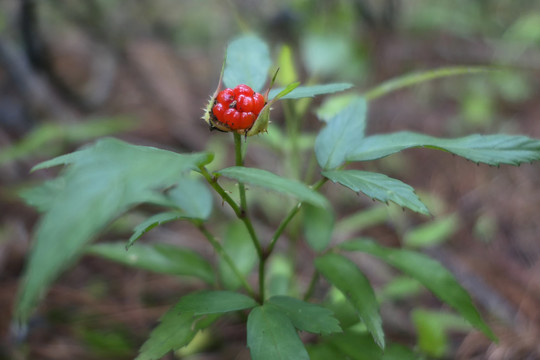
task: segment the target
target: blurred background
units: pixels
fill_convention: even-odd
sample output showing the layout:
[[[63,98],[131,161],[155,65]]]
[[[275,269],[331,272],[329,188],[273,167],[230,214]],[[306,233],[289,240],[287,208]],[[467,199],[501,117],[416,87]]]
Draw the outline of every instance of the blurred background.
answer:
[[[41,161],[68,152],[100,136],[113,135],[132,142],[186,152],[206,150],[217,152],[216,168],[230,163],[231,139],[227,134],[211,133],[200,117],[209,95],[215,90],[228,40],[251,30],[270,43],[276,63],[290,51],[298,79],[304,83],[349,82],[356,85],[352,92],[363,92],[385,80],[411,72],[455,65],[493,65],[509,67],[511,71],[448,78],[401,90],[370,103],[368,134],[411,129],[437,136],[457,137],[472,133],[521,133],[540,139],[540,3],[527,0],[405,0],[292,0],[288,1],[206,0],[102,0],[68,1],[4,0],[0,2],[0,359],[132,359],[159,317],[181,294],[203,286],[195,281],[154,275],[87,256],[59,279],[42,302],[26,332],[11,332],[10,323],[14,298],[38,214],[18,197],[19,191],[55,175],[56,169],[29,174],[31,167]],[[391,339],[420,348],[427,358],[456,359],[540,359],[540,216],[540,165],[494,168],[474,164],[440,152],[415,149],[370,163],[364,168],[393,176],[415,187],[434,215],[428,219],[336,190],[328,194],[339,202],[336,240],[369,234],[386,245],[404,245],[427,252],[447,266],[465,286],[501,340],[497,346],[458,321],[429,293],[378,263],[367,261],[366,270],[381,298],[385,329]],[[203,341],[202,352],[192,359],[248,359],[244,330],[240,324],[222,323]],[[190,226],[175,224],[148,233],[147,240],[187,244],[210,257],[211,251]],[[280,156],[272,145],[272,134],[249,139],[248,165],[272,170],[280,166]],[[258,206],[258,227],[271,230],[282,218],[279,205]],[[126,240],[133,225],[142,219],[135,214],[112,226],[106,237]],[[322,100],[310,101],[303,129],[313,132],[322,126],[314,114]],[[283,124],[280,105],[271,118],[277,129]],[[187,356],[190,349],[175,356]]]

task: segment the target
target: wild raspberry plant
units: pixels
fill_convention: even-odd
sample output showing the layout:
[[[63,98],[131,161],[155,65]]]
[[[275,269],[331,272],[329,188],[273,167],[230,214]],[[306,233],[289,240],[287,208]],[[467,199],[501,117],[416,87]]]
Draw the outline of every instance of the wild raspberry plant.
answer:
[[[207,152],[184,154],[131,144],[108,138],[70,154],[64,155],[37,165],[34,170],[67,165],[58,177],[26,192],[24,198],[43,213],[35,233],[35,242],[18,295],[16,321],[20,324],[27,322],[40,296],[58,276],[85,253],[101,256],[123,264],[161,273],[195,277],[207,285],[207,289],[185,295],[165,314],[140,350],[138,360],[159,359],[168,352],[188,345],[198,332],[231,313],[240,313],[247,317],[247,343],[253,360],[280,359],[379,359],[392,355],[401,359],[418,358],[413,351],[385,341],[378,301],[368,279],[347,254],[361,252],[378,258],[418,281],[491,339],[495,337],[480,315],[467,292],[460,286],[452,274],[436,261],[419,252],[382,246],[374,240],[361,238],[330,245],[335,217],[330,202],[319,190],[329,181],[384,203],[393,202],[401,207],[426,215],[430,212],[408,184],[379,173],[348,169],[347,164],[382,158],[409,148],[424,147],[450,152],[476,163],[516,165],[540,159],[540,140],[510,135],[472,135],[455,139],[444,139],[413,132],[368,135],[364,133],[368,101],[398,88],[443,76],[485,71],[481,68],[451,68],[409,75],[392,81],[318,113],[326,124],[311,143],[319,169],[318,178],[308,183],[244,165],[244,153],[253,135],[267,136],[271,108],[280,99],[297,99],[336,92],[351,88],[351,84],[330,84],[301,87],[294,83],[282,89],[266,89],[263,102],[254,94],[262,92],[271,64],[268,46],[254,35],[234,40],[229,46],[218,88],[211,97],[204,118],[211,128],[233,132],[236,166],[212,172],[207,167],[213,160],[213,154]],[[268,282],[268,261],[281,256],[276,249],[290,223],[302,210],[306,241],[315,254],[311,280],[296,297],[289,292],[272,289]],[[176,220],[189,221],[198,229],[215,250],[219,272],[210,261],[192,250],[172,245],[134,243],[145,233],[156,226]],[[298,202],[287,211],[271,237],[263,238],[254,225],[247,199],[258,187],[294,198]],[[113,220],[142,203],[155,204],[164,210],[138,224],[127,243],[103,243],[87,245]],[[230,242],[221,242],[210,219],[213,208],[212,189],[223,205],[231,208],[249,239],[246,245],[233,236]],[[340,294],[354,311],[353,318],[334,315],[332,301],[314,297],[315,287],[323,281]],[[282,139],[283,147],[299,150],[300,134],[289,130],[290,136]],[[238,184],[236,193],[230,193],[223,186],[224,177]],[[301,331],[321,335],[317,340],[301,341]],[[301,164],[300,151],[293,151],[289,162]],[[289,128],[298,129],[298,119],[287,119]],[[224,115],[227,109],[252,115]],[[240,95],[251,96],[251,102],[240,99]],[[257,281],[248,275],[258,273]],[[292,263],[306,259],[289,259]],[[222,83],[231,90],[222,90]]]

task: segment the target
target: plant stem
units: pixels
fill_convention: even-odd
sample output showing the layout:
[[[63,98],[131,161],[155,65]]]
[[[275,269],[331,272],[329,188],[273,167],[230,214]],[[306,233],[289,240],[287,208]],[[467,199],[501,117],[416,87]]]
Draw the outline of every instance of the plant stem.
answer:
[[[291,209],[287,215],[283,220],[274,234],[270,243],[267,250],[267,253],[271,253],[276,243],[286,227],[294,217],[298,213],[301,208],[302,204],[303,203],[299,202]],[[321,178],[318,182],[311,186],[313,190],[317,190],[329,180],[326,178]]]
[[[250,218],[249,217],[247,211],[247,201],[245,189],[245,185],[241,182],[238,183],[240,202],[240,214],[239,218],[243,221],[249,233],[254,246],[256,249],[259,259],[259,300],[264,302],[264,290],[265,286],[264,281],[264,265],[265,255]],[[234,133],[235,155],[235,165],[244,167],[244,161],[242,147],[242,137],[239,133]],[[261,265],[263,270],[261,273]]]
[[[203,223],[195,223],[199,230],[203,233],[214,249],[223,259],[229,266],[234,273],[240,281],[242,285],[250,296],[256,299],[256,295],[254,291],[240,271],[236,266],[234,262],[227,252],[223,248],[221,245],[205,226]]]
[[[264,279],[265,265],[266,260],[273,251],[275,245],[287,226],[292,220],[295,216],[300,210],[302,206],[302,202],[298,202],[289,212],[285,218],[283,219],[278,228],[274,234],[270,243],[266,250],[264,252],[265,256],[261,262],[259,268],[259,279]],[[313,190],[317,190],[321,188],[328,180],[327,178],[323,178],[311,186]],[[310,283],[310,287],[316,284],[311,285]],[[316,282],[316,280],[311,280]]]
[[[259,242],[252,224],[250,219],[246,215],[246,214],[230,196],[217,182],[217,178],[211,175],[205,167],[199,167],[201,173],[216,192],[220,195],[223,200],[229,204],[235,213],[238,218],[243,221],[250,235],[259,256],[262,257],[263,250]]]
[[[240,208],[236,203],[230,196],[218,183],[216,177],[211,175],[207,169],[203,165],[198,169],[200,169],[201,173],[216,192],[220,195],[223,200],[229,204],[237,216],[237,217],[242,218],[242,212]]]
[[[240,134],[234,132],[235,154],[235,166],[244,166],[244,161],[242,151],[242,139]],[[247,203],[245,191],[245,185],[239,181],[238,186],[239,186],[240,206],[242,212],[246,212],[247,208]]]
[[[278,228],[274,234],[270,243],[267,249],[267,252],[270,253],[272,252],[277,241],[285,229],[286,227],[294,217],[299,211],[301,209],[302,203],[300,202],[298,203],[297,203],[295,207],[291,209],[285,218],[283,219]]]

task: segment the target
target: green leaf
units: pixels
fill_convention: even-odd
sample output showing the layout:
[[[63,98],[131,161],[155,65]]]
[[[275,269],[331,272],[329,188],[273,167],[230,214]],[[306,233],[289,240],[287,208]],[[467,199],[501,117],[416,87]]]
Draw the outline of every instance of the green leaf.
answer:
[[[341,334],[336,334],[325,338],[322,343],[308,347],[308,351],[312,360],[344,359],[357,360],[417,360],[421,358],[410,349],[399,344],[391,343],[387,345],[383,352],[375,343],[369,334],[349,330]]]
[[[254,35],[245,35],[236,39],[230,43],[227,49],[227,53],[226,64],[223,77],[224,84],[229,88],[233,88],[240,84],[245,84],[249,86],[256,92],[261,92],[267,78],[271,64],[269,48],[267,44],[258,37]]]
[[[158,273],[175,275],[194,276],[210,284],[214,282],[214,275],[212,267],[210,263],[195,252],[175,246],[166,244],[145,245],[139,244],[132,247],[127,251],[123,243],[98,243],[90,246],[87,250],[89,254],[99,256],[125,265],[143,269]]]
[[[218,171],[217,174],[245,183],[293,196],[299,200],[320,207],[329,208],[330,206],[326,198],[313,190],[304,184],[294,180],[284,178],[270,172],[264,170],[253,168],[234,166]]]
[[[253,245],[250,235],[245,226],[240,220],[235,222],[231,222],[225,232],[223,243],[224,251],[235,261],[235,265],[242,275],[248,275],[252,270],[258,258],[257,253]],[[220,257],[218,265],[221,278],[225,288],[231,290],[235,290],[242,285],[240,281],[227,263]]]
[[[413,188],[406,184],[400,181],[379,173],[356,170],[337,170],[333,171],[326,171],[321,174],[336,183],[339,183],[347,187],[356,192],[361,192],[371,198],[386,203],[391,201],[402,207],[405,207],[417,212],[428,215],[429,211],[415,193]]]
[[[324,84],[308,86],[299,86],[287,94],[282,96],[282,99],[295,99],[311,97],[343,91],[349,89],[353,87],[353,85],[349,83],[332,83],[328,84]],[[275,95],[281,92],[284,88],[278,88],[272,89],[269,93],[269,99],[273,99]]]
[[[398,344],[388,344],[390,345],[386,348],[381,360],[417,360],[421,358],[421,357],[408,347]]]
[[[454,330],[471,331],[470,326],[465,322],[463,318],[453,314],[439,311],[429,311],[422,309],[414,309],[412,313],[412,320],[418,336],[418,345],[423,352],[432,357],[439,358],[443,356],[447,351],[449,346],[448,331]]]
[[[460,227],[458,215],[454,213],[418,226],[406,232],[403,238],[403,244],[407,247],[412,247],[417,248],[437,245],[442,243],[449,239]]]
[[[328,343],[318,343],[316,344],[311,344],[307,346],[307,348],[310,360],[320,360],[339,359],[344,359],[344,354],[330,344]],[[375,360],[374,358],[370,360]]]
[[[179,312],[177,308],[173,307],[161,318],[161,322],[152,332],[148,340],[143,345],[140,350],[140,355],[134,360],[159,360],[168,352],[172,350],[176,350],[190,343],[199,330],[203,329],[211,325],[220,315],[199,316],[195,316],[191,313],[187,312]]]
[[[165,223],[184,218],[186,217],[180,212],[173,211],[175,212],[166,212],[157,214],[147,219],[139,224],[134,228],[134,232],[127,242],[126,249],[132,246],[135,242],[137,240],[147,232],[156,227]]]
[[[261,111],[251,129],[247,132],[246,136],[253,136],[258,134],[262,132],[266,132],[270,121],[270,111],[274,103],[298,87],[299,82],[295,82],[290,84],[283,89],[282,89],[272,98],[268,102]]]
[[[35,169],[65,164],[69,166],[56,181],[55,194],[48,199],[41,198],[40,207],[45,210],[36,230],[34,246],[26,268],[25,278],[19,290],[17,303],[16,316],[20,321],[25,322],[38,298],[61,271],[77,260],[84,250],[84,245],[89,241],[112,220],[133,206],[145,202],[151,202],[163,196],[157,191],[177,184],[185,172],[212,161],[211,155],[203,153],[184,155],[149,147],[136,146],[114,139],[102,139],[94,145],[73,153],[59,157],[38,165]]]
[[[342,354],[341,359],[364,360],[380,360],[383,353],[381,349],[367,333],[360,333],[350,330],[343,333],[330,336],[325,340]]]
[[[357,233],[363,230],[386,222],[389,217],[389,209],[383,205],[375,205],[363,210],[362,210],[342,219],[336,223],[335,231],[341,235]]]
[[[21,159],[36,155],[42,156],[45,148],[48,155],[52,155],[50,149],[59,150],[65,146],[58,144],[75,143],[79,143],[82,141],[87,141],[93,138],[99,137],[135,128],[136,122],[131,119],[123,117],[112,117],[110,118],[90,118],[83,121],[72,124],[57,124],[49,123],[38,126],[23,138],[12,146],[2,148],[0,155],[0,165]]]
[[[295,55],[293,49],[288,45],[282,45],[279,52],[278,60],[279,76],[276,80],[281,84],[286,84],[291,83],[299,79],[295,64]]]
[[[382,327],[382,321],[379,312],[379,307],[373,290],[368,280],[353,262],[343,256],[332,253],[315,258],[315,265],[317,269],[327,280],[344,294],[350,303],[354,306],[362,320],[378,345],[383,349],[385,345],[384,334]]]
[[[436,261],[422,254],[408,250],[387,248],[379,245],[372,241],[366,240],[352,240],[339,245],[343,250],[352,251],[359,251],[367,253],[377,257],[400,270],[406,274],[416,279],[443,301],[455,309],[468,321],[476,328],[480,330],[491,339],[495,339],[495,336],[490,329],[485,323],[476,309],[467,291],[461,287],[452,274]]]
[[[398,77],[387,81],[366,92],[364,95],[367,100],[373,100],[377,98],[400,89],[440,78],[461,75],[482,73],[485,72],[495,71],[495,68],[483,67],[447,67],[433,70],[416,72]]]
[[[194,219],[207,220],[212,212],[213,200],[212,194],[206,185],[199,181],[189,178],[185,178],[175,187],[167,192],[167,198],[171,201],[171,205],[174,205],[181,209],[185,213],[185,217]]]
[[[354,93],[347,93],[343,94],[339,94],[326,97],[325,98],[320,106],[317,108],[316,113],[318,119],[324,122],[329,122],[334,117],[343,109],[353,101],[360,98],[360,96]]]
[[[313,206],[306,204],[308,205],[303,206],[304,218],[303,224],[304,226],[304,234],[309,245],[314,251],[323,251],[327,247],[331,240],[334,227],[335,217],[332,210]]]
[[[497,165],[502,164],[519,165],[520,163],[540,160],[540,140],[522,136],[498,134],[492,135],[482,135],[476,134],[454,139],[437,138],[427,135],[411,132],[398,132],[396,133],[370,136],[357,143],[355,148],[351,149],[347,156],[347,161],[364,161],[378,159],[396,153],[405,149],[423,147],[431,148],[446,151],[460,156],[477,163],[485,163],[489,165]]]
[[[383,288],[378,292],[377,297],[380,303],[388,301],[396,301],[409,299],[420,294],[424,289],[424,288],[419,281],[413,278],[406,276],[395,276],[392,280],[385,284]]]
[[[252,298],[242,294],[230,291],[200,291],[182,297],[175,307],[180,312],[187,312],[199,315],[222,313],[247,309],[257,306],[257,302]]]
[[[299,88],[300,82],[294,82],[290,84],[283,88],[276,89],[272,91],[269,92],[268,98],[271,99],[269,102],[271,104],[280,99],[287,98],[291,93],[292,92]]]
[[[268,300],[266,304],[276,307],[281,313],[285,314],[297,329],[317,334],[325,335],[341,331],[338,320],[333,316],[333,312],[325,307],[306,302],[289,296],[274,296]]]
[[[292,323],[288,318],[274,307],[265,305],[254,308],[249,315],[247,325],[247,343],[253,360],[309,360],[309,356]]]
[[[38,186],[22,190],[19,195],[24,199],[27,204],[36,208],[41,212],[46,212],[50,207],[52,205],[57,194],[59,194],[63,191],[66,186],[66,179],[61,177],[55,179],[49,180]]]
[[[322,169],[328,170],[336,168],[344,164],[347,156],[357,145],[364,136],[365,122],[367,107],[365,100],[362,98],[357,98],[335,116],[320,132],[315,141],[315,151],[318,162]]]

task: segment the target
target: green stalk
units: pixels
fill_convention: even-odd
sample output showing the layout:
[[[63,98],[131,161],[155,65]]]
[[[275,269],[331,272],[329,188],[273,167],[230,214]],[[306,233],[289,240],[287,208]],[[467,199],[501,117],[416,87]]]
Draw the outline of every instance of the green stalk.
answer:
[[[203,166],[199,167],[201,173],[216,192],[220,195],[223,200],[229,204],[237,216],[237,217],[242,218],[242,213],[241,209],[225,190],[218,184],[216,177],[211,175],[207,169]]]
[[[216,239],[208,230],[203,223],[195,224],[198,228],[204,235],[210,243],[218,255],[224,259],[224,260],[229,266],[240,281],[242,285],[250,296],[256,299],[256,295],[252,288],[249,284],[246,279],[239,270],[236,266],[234,262],[227,252],[225,251],[221,245]]]
[[[288,224],[290,223],[296,214],[300,211],[302,204],[303,203],[299,202],[291,209],[287,215],[282,221],[272,238],[271,242],[268,247],[267,253],[271,253],[273,250],[276,243]],[[322,178],[316,183],[311,187],[316,191],[329,180],[326,178]]]
[[[264,281],[264,265],[265,255],[250,218],[247,213],[247,201],[245,189],[245,186],[242,182],[238,182],[240,202],[240,214],[239,218],[243,221],[250,235],[250,237],[257,252],[259,259],[259,297],[260,301],[264,301],[264,290],[265,286]],[[235,155],[235,166],[244,166],[244,161],[242,147],[242,137],[239,133],[234,133]],[[261,265],[263,270],[261,273]]]
[[[297,213],[300,211],[302,204],[300,201],[299,203],[297,203],[295,207],[291,209],[285,218],[283,219],[278,228],[274,234],[270,243],[267,249],[267,252],[270,253],[273,251],[275,245],[283,232],[287,226]]]
[[[235,166],[244,166],[244,161],[242,151],[242,139],[240,134],[234,132],[235,154]],[[242,212],[246,212],[247,207],[247,203],[245,191],[245,185],[239,181],[238,185],[239,187],[240,203],[240,207]]]
[[[272,252],[278,240],[281,236],[287,226],[292,220],[299,212],[302,206],[302,202],[298,202],[289,212],[285,218],[281,222],[273,236],[271,241],[264,253],[265,255],[259,266],[259,279],[264,278],[265,264],[266,260]],[[311,187],[315,190],[319,189],[329,180],[326,178],[322,178],[316,183]],[[314,284],[309,287],[316,285]]]

